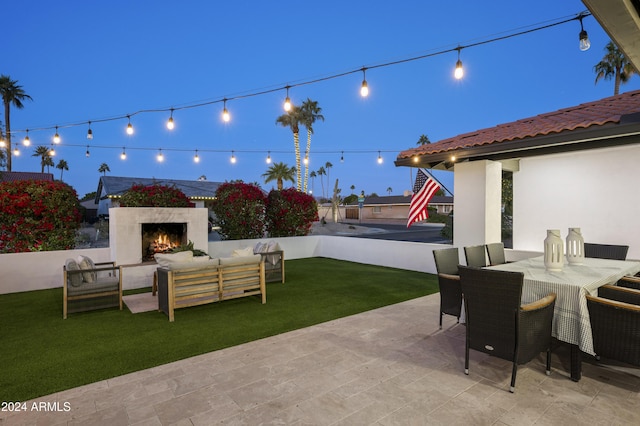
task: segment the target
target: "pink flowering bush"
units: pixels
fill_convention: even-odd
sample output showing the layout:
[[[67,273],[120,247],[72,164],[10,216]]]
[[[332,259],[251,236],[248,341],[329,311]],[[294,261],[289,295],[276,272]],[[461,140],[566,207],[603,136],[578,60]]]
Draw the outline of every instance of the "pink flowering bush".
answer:
[[[75,235],[80,225],[79,201],[75,189],[60,181],[18,181],[16,182],[0,182],[0,253],[12,253],[38,251],[62,250],[73,249],[75,242]]]
[[[238,181],[234,182],[227,182],[219,186],[216,192],[216,199],[212,205],[212,209],[216,216],[216,222],[220,228],[219,233],[222,239],[229,240],[261,238],[264,236],[265,224],[265,210],[266,198],[264,192],[256,185]]]
[[[193,207],[193,205],[187,196],[177,188],[157,184],[145,186],[143,185],[133,185],[120,199],[120,207]]]
[[[266,225],[269,236],[274,237],[303,236],[308,235],[313,222],[318,220],[318,210],[316,201],[312,196],[296,190],[295,188],[289,188],[281,191],[275,190],[270,191],[267,199],[266,216]]]

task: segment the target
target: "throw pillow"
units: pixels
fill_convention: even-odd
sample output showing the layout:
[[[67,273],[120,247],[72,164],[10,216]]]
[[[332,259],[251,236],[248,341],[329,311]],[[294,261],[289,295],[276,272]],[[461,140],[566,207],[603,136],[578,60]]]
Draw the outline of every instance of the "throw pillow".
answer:
[[[69,284],[74,287],[78,287],[82,285],[83,281],[82,274],[78,273],[69,273],[68,276]],[[75,259],[67,259],[65,265],[66,270],[70,272],[71,271],[78,271],[81,269]]]
[[[91,270],[95,269],[95,265],[93,261],[89,257],[83,256],[78,256],[78,265],[81,270]],[[84,282],[88,283],[92,283],[96,281],[97,277],[97,273],[94,271],[90,271],[86,272],[83,272],[82,275]]]
[[[193,259],[193,251],[181,251],[183,252],[165,254],[157,253],[154,256],[155,260],[160,266],[164,268],[168,268],[172,263],[192,261]]]
[[[256,254],[261,253],[265,251],[267,247],[267,244],[259,242],[258,242],[254,248],[253,252]]]
[[[247,247],[243,249],[237,249],[233,251],[231,256],[234,257],[243,257],[250,256],[254,255],[252,247]]]

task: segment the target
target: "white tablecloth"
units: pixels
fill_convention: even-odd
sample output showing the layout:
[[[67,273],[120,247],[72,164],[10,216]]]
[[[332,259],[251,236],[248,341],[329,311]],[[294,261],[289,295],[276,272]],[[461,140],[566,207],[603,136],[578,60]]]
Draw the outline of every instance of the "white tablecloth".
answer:
[[[603,285],[615,282],[625,275],[632,275],[640,271],[640,262],[632,261],[625,261],[591,258],[585,258],[583,265],[570,265],[566,262],[561,272],[546,271],[542,256],[514,262],[490,267],[490,269],[520,272],[524,272],[524,280],[522,302],[527,303],[537,300],[552,292],[557,293],[553,322],[552,335],[559,340],[576,345],[584,352],[594,355],[592,334],[585,294],[597,295],[597,288]]]

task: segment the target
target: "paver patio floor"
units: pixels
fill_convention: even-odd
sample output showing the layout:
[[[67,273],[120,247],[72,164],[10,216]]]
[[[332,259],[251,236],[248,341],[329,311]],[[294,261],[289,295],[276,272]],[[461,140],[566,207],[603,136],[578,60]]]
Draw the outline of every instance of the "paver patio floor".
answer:
[[[545,376],[543,355],[519,368],[515,394],[509,393],[510,363],[471,351],[470,375],[464,375],[464,327],[446,316],[444,330],[438,328],[439,293],[432,295],[318,325],[49,395],[26,403],[30,409],[33,402],[49,402],[49,410],[58,406],[61,411],[0,412],[0,425],[203,425],[218,424],[367,425],[455,424],[478,425],[638,424],[640,420],[640,374],[636,370],[614,369],[584,362],[582,380],[576,383],[569,379],[568,351],[561,347],[554,352],[551,376]]]

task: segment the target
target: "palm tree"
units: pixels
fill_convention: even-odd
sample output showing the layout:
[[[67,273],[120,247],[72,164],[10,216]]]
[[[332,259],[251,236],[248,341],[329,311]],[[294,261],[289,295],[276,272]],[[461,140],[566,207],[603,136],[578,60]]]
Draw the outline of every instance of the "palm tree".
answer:
[[[311,136],[313,133],[313,124],[318,120],[324,121],[324,116],[321,114],[322,108],[318,106],[318,102],[308,98],[302,105],[300,109],[301,115],[301,123],[307,128],[307,144],[305,154],[305,160],[309,158],[311,142]],[[305,167],[304,187],[304,191],[306,194],[309,174],[308,163]]]
[[[391,195],[392,190],[393,191],[391,187],[388,187],[387,189],[388,195]]]
[[[0,92],[4,104],[5,122],[6,143],[7,171],[12,171],[11,150],[11,138],[10,113],[11,104],[18,109],[22,109],[24,106],[22,102],[27,99],[32,100],[30,96],[24,92],[22,86],[18,85],[16,80],[11,80],[10,76],[2,75],[0,77]]]
[[[350,187],[352,194],[355,189],[355,185],[351,185]]]
[[[330,162],[326,162],[325,165],[326,172],[327,178],[327,199],[329,195],[330,194],[328,194],[330,186],[330,178],[329,176],[330,172],[330,168],[334,167],[332,166],[334,165]]]
[[[51,157],[51,149],[46,146],[41,145],[36,147],[32,156],[41,158],[41,173],[44,173],[45,166],[53,165],[53,161]]]
[[[614,87],[614,95],[618,95],[619,91],[620,85],[626,83],[633,75],[638,73],[638,72],[624,54],[611,40],[605,47],[605,54],[600,62],[593,67],[596,74],[595,85],[601,79],[609,80],[613,78],[615,82]]]
[[[274,180],[278,181],[277,182],[277,188],[280,192],[283,188],[283,181],[289,181],[294,183],[294,175],[296,171],[295,167],[288,167],[285,163],[281,162],[277,162],[272,164],[267,171],[261,176],[265,178],[265,184]]]
[[[318,170],[317,173],[317,175],[318,177],[319,175],[322,188],[322,196],[324,199],[324,186],[322,176],[325,175],[326,175],[326,171],[324,167],[321,166]]]
[[[302,187],[301,182],[300,152],[299,139],[299,127],[301,120],[301,116],[300,107],[296,106],[292,106],[291,110],[277,118],[275,123],[285,127],[289,127],[293,134],[294,139],[295,157],[296,164],[295,168],[297,176],[297,190],[301,191]]]
[[[314,185],[315,179],[317,176],[316,172],[315,171],[311,171],[309,175],[309,179],[310,177],[312,181],[312,188],[311,192],[314,193]]]
[[[56,164],[56,168],[61,170],[60,180],[62,181],[63,171],[69,171],[68,164],[65,159],[60,159],[57,165]]]
[[[98,172],[103,173],[104,176],[106,176],[106,172],[110,172],[110,168],[109,167],[106,163],[102,163],[99,168],[98,171]]]
[[[420,146],[427,144],[430,144],[431,142],[426,134],[422,134],[417,142],[417,145]]]

